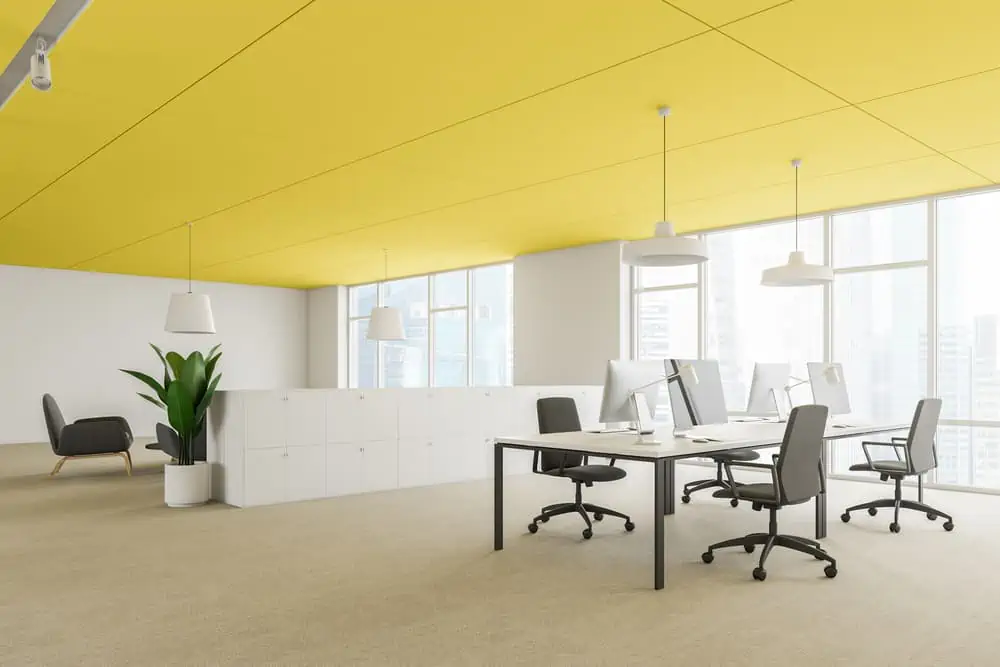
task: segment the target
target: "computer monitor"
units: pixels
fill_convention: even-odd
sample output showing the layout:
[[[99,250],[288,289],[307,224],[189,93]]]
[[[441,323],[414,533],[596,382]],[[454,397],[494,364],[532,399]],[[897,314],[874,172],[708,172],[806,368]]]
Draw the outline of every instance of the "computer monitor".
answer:
[[[728,423],[728,416],[718,362],[714,360],[694,360],[672,359],[668,363],[668,368],[671,373],[678,373],[683,366],[688,365],[693,369],[697,377],[697,383],[681,382],[673,382],[668,385],[668,391],[675,429],[688,429],[696,425]]]
[[[747,406],[747,414],[753,416],[769,416],[778,415],[779,421],[783,421],[787,414],[785,392],[785,387],[789,384],[790,372],[790,363],[761,363],[755,363]]]
[[[655,415],[655,409],[660,385],[666,375],[664,361],[609,360],[607,366],[599,420],[604,424],[627,422],[639,425]],[[636,402],[633,398],[633,394],[641,395],[648,409],[648,415],[636,414]]]
[[[812,391],[814,403],[827,406],[831,415],[851,414],[851,410],[847,388],[841,363],[807,362],[807,368],[808,376]]]

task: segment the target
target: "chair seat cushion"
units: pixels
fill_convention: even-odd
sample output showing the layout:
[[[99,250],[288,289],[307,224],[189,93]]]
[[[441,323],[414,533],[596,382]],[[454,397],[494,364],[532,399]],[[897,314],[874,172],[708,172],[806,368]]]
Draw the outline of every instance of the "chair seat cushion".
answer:
[[[756,451],[752,450],[739,450],[717,454],[713,454],[710,458],[716,462],[741,462],[754,461],[760,458],[760,454]]]
[[[561,472],[557,469],[549,471],[546,474],[559,477],[566,477],[575,481],[584,482],[607,482],[619,480],[626,477],[626,470],[617,467],[608,465],[583,465],[563,469]]]
[[[753,483],[751,484],[741,484],[738,488],[740,498],[753,501],[772,502],[777,502],[776,492],[772,483]],[[731,489],[721,489],[713,493],[713,497],[720,498],[734,498],[735,495]]]
[[[849,470],[854,471],[858,471],[881,472],[881,471],[903,473],[907,473],[907,466],[905,461],[893,460],[874,460],[870,466],[867,462],[857,464],[850,466]]]

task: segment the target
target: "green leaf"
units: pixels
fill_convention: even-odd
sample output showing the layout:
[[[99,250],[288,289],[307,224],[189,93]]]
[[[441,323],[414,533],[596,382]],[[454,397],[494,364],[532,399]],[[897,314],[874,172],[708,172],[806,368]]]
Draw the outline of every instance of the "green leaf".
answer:
[[[205,370],[206,379],[211,381],[218,361],[221,357],[223,353],[220,353],[211,357],[206,361]]]
[[[205,390],[206,385],[205,364],[204,358],[200,352],[196,351],[191,353],[185,361],[179,381],[185,384],[186,388],[191,395],[193,404],[196,405],[200,400]]]
[[[221,377],[221,375],[213,378],[206,391],[204,396],[198,404],[195,410],[195,421],[200,424],[204,419],[207,410],[210,405]]]
[[[161,409],[166,409],[166,405],[159,400],[147,394],[138,393],[138,395],[156,406]]]
[[[179,353],[171,351],[166,354],[165,356],[168,363],[169,367],[173,374],[173,380],[180,380],[185,360]]]
[[[165,372],[169,371],[169,366],[160,348],[154,344],[150,342],[150,347],[155,351],[161,362],[164,368]]]
[[[193,434],[195,423],[193,398],[184,383],[179,381],[171,384],[167,397],[167,408],[168,420],[181,439],[190,439]]]
[[[217,350],[221,347],[221,342],[212,347],[209,351],[205,356],[206,359],[209,360],[215,355]]]
[[[147,374],[136,371],[122,369],[118,369],[127,374],[141,381],[155,391],[161,402],[166,403],[167,397],[167,390],[163,387],[153,378]]]

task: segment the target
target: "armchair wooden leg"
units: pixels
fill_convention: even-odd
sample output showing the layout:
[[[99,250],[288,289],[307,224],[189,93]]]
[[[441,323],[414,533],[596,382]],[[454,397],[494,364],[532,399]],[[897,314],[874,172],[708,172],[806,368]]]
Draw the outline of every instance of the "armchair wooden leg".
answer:
[[[132,462],[130,454],[127,450],[121,453],[122,458],[123,458],[128,476],[132,476]]]
[[[60,457],[52,471],[50,472],[50,476],[53,476],[57,475],[66,461],[68,457]]]

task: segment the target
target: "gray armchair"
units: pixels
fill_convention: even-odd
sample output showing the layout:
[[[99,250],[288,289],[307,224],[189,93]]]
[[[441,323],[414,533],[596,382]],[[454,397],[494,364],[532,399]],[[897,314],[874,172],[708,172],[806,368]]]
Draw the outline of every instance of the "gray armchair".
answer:
[[[52,449],[55,455],[60,457],[50,475],[56,475],[68,459],[105,456],[119,456],[124,460],[127,473],[131,476],[132,468],[131,457],[129,451],[133,441],[133,434],[126,420],[122,417],[117,416],[86,418],[67,424],[54,398],[46,393],[42,399],[43,412]]]

